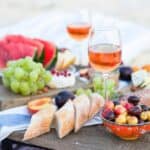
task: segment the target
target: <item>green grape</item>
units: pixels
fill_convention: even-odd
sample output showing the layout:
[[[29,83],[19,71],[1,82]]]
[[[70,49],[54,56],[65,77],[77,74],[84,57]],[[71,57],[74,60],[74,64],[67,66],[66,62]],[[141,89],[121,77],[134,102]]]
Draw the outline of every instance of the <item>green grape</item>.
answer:
[[[43,68],[42,64],[33,62],[32,58],[31,57],[28,57],[14,61],[12,61],[8,63],[8,67],[3,71],[3,83],[6,87],[10,88],[13,92],[22,94],[23,95],[29,95],[33,93],[36,93],[39,89],[43,89],[47,83],[51,80],[51,74]]]
[[[37,86],[39,90],[44,88],[45,86],[45,84],[43,80],[39,80],[38,82],[37,80]]]
[[[115,81],[111,79],[107,80],[107,88],[110,89],[114,89],[115,85]]]
[[[38,78],[38,73],[36,71],[32,71],[29,76],[30,80],[31,81],[36,82]]]
[[[85,92],[86,95],[89,96],[92,94],[92,90],[90,89],[86,89]]]
[[[44,75],[43,73],[43,78],[46,84],[50,82],[52,78],[52,77],[49,71],[46,71]]]
[[[30,90],[29,85],[27,82],[21,82],[20,84],[20,88],[19,89],[21,93],[21,94],[25,96],[30,94]]]
[[[9,84],[9,80],[6,78],[2,78],[2,81],[5,87],[9,87],[10,85]]]
[[[29,84],[29,88],[30,86],[31,93],[36,93],[38,89],[37,84],[33,82],[32,82],[30,83]]]
[[[20,92],[19,91],[20,84],[17,80],[13,80],[10,85],[12,91],[16,93]]]
[[[42,67],[44,66],[40,63],[37,63],[37,67],[40,69],[44,68]]]
[[[9,78],[13,76],[14,72],[13,68],[8,68],[4,70],[3,73],[4,77]]]
[[[25,74],[23,69],[19,67],[17,67],[14,72],[14,76],[17,80],[21,80],[24,76]]]
[[[95,77],[94,76],[93,83],[93,87],[95,91],[100,90],[103,88],[103,85],[101,77],[97,77],[99,76]]]
[[[7,67],[15,67],[16,66],[16,62],[14,61],[8,61],[7,63]]]
[[[85,90],[83,88],[79,88],[76,92],[77,97],[78,96],[84,94],[85,94]]]

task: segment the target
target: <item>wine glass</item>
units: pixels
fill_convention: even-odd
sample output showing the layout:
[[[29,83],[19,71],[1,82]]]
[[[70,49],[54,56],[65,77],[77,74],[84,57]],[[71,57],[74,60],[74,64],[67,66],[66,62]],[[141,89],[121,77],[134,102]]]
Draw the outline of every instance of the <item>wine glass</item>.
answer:
[[[81,10],[81,11],[74,13],[73,14],[73,15],[68,21],[66,26],[67,32],[70,38],[74,40],[76,42],[74,50],[76,55],[77,60],[77,64],[81,66],[87,66],[88,64],[88,43],[87,43],[91,30],[92,27],[91,22],[91,18],[88,11],[84,10]]]
[[[108,100],[107,87],[107,80],[109,76],[109,73],[113,71],[118,68],[121,63],[121,54],[122,56],[121,47],[120,34],[118,29],[116,28],[102,28],[94,30],[89,40],[89,44],[88,51],[89,61],[92,68],[97,71],[102,73],[102,75],[104,82],[104,94],[105,100]]]

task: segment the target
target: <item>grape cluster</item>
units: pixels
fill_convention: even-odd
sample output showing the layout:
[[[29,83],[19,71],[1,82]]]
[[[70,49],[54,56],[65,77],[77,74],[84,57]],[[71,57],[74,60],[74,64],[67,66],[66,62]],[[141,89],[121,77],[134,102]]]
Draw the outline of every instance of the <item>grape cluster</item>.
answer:
[[[50,72],[46,71],[40,63],[36,63],[29,57],[28,57],[14,61],[11,61],[7,63],[7,67],[3,72],[3,82],[4,86],[10,88],[14,93],[18,93],[25,96],[25,95],[29,95],[35,93],[39,90],[40,90],[44,88],[46,84],[50,82],[51,78]]]

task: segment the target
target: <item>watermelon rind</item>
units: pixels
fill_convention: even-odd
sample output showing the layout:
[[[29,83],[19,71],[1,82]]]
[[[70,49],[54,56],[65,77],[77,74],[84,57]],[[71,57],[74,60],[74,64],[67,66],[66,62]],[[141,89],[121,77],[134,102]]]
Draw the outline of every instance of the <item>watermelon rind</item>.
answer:
[[[54,59],[52,59],[51,63],[48,64],[44,67],[48,70],[50,70],[55,67],[58,57],[58,49],[56,47],[56,53]]]
[[[44,49],[39,57],[36,51],[36,53],[33,59],[34,61],[39,63],[43,63],[44,57]]]

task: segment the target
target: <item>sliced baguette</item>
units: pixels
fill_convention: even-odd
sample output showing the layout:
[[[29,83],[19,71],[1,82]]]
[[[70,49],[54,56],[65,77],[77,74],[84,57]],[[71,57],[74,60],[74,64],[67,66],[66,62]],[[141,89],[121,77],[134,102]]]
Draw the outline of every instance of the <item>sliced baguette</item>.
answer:
[[[56,112],[56,106],[52,104],[50,104],[50,105],[36,113],[32,116],[30,124],[25,133],[24,136],[23,140],[28,140],[34,138],[50,131],[51,126],[54,116],[55,110]]]
[[[75,127],[74,132],[76,132],[88,121],[90,108],[90,102],[89,98],[85,95],[82,95],[78,96],[74,99],[73,104],[74,102],[75,114]]]
[[[56,128],[59,138],[62,138],[68,134],[74,129],[75,119],[75,113],[73,105],[73,103],[70,99],[66,104],[55,113],[55,120]]]
[[[104,98],[100,95],[97,93],[92,93],[90,96],[90,106],[89,119],[91,119],[99,112],[100,108],[102,108],[104,104]]]

